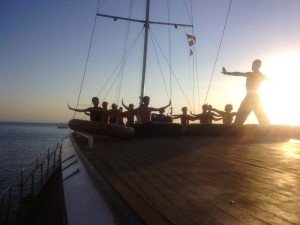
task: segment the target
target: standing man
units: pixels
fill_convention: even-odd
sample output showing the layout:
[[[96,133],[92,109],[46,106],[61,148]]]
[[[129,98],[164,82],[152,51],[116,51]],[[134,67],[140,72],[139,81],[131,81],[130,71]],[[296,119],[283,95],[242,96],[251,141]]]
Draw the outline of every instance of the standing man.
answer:
[[[259,124],[269,124],[269,121],[262,107],[262,106],[259,94],[259,86],[262,81],[266,79],[266,75],[265,77],[259,70],[261,66],[261,60],[257,59],[253,61],[252,66],[252,72],[240,73],[242,72],[227,72],[225,68],[223,66],[222,71],[223,75],[242,76],[246,77],[246,89],[247,93],[238,110],[234,124],[239,125],[243,125],[248,116],[251,112],[253,110],[259,122]]]

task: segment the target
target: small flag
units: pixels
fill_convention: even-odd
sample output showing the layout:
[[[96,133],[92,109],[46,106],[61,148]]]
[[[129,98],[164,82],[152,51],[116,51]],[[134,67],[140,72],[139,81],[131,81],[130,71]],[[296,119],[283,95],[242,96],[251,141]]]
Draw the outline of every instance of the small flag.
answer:
[[[192,48],[191,50],[190,48],[189,56],[192,56],[193,54]]]
[[[190,47],[191,46],[194,45],[196,42],[196,37],[192,35],[186,34],[188,43]]]

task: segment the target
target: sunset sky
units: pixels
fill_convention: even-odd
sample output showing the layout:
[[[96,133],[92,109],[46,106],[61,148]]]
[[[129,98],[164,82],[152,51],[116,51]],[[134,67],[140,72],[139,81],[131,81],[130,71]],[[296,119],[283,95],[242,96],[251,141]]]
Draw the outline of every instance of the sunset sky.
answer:
[[[37,122],[67,122],[74,115],[67,107],[67,103],[75,107],[84,70],[98,0],[81,1],[77,0],[71,1],[52,0],[46,1],[31,0],[23,1],[5,0],[0,2],[0,121]],[[273,124],[300,124],[300,106],[299,102],[300,92],[300,0],[233,0],[223,43],[207,101],[216,108],[223,109],[225,104],[232,103],[235,112],[245,95],[245,78],[220,75],[222,65],[229,71],[250,71],[252,61],[257,58],[263,61],[261,71],[269,78],[261,87],[261,93],[267,114]],[[187,102],[174,78],[172,82],[174,113],[180,113],[181,106],[185,106],[198,113],[204,101],[217,52],[230,0],[192,0],[194,32],[198,40],[195,47],[200,96],[200,100],[192,95],[198,95],[198,88],[196,82],[193,89],[193,57],[189,57],[189,50],[185,33],[193,33],[191,28],[170,28],[171,38],[172,68],[190,103]],[[92,97],[97,95],[105,82],[121,59],[127,22],[98,17],[79,108],[89,107]],[[117,81],[109,93],[109,84],[99,97],[102,102],[106,94],[108,103],[118,102],[119,105],[122,97],[126,103],[134,103],[137,107],[139,100],[142,64],[143,33],[138,40],[125,66],[119,101],[117,102]],[[166,105],[169,100],[169,69],[156,45],[156,48],[167,87],[167,92],[164,87],[152,42],[150,36],[146,84],[146,94],[151,96],[151,104],[155,107]],[[106,0],[99,13],[128,17],[131,0]],[[182,0],[170,0],[170,22],[191,23]],[[150,19],[156,21],[168,22],[167,0],[151,0]],[[150,29],[169,61],[168,26],[151,25]],[[144,19],[144,0],[133,0],[132,18]],[[142,29],[142,24],[131,23],[128,41],[128,47]],[[257,123],[253,114],[246,122]],[[186,2],[190,14],[191,12],[191,0]]]

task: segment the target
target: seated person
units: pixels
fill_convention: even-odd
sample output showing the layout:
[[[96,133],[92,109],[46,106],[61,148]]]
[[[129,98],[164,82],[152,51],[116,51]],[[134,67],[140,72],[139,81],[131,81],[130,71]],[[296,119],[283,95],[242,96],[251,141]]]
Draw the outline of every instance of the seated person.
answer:
[[[155,111],[159,111],[161,109],[165,109],[171,105],[171,99],[169,103],[169,104],[163,107],[159,108],[157,108],[149,107],[150,99],[150,97],[146,96],[144,96],[142,100],[142,104],[136,109],[134,110],[140,117],[140,123],[149,123],[151,120],[151,112]]]
[[[220,115],[213,112],[212,111],[213,108],[212,105],[208,105],[208,113],[210,114],[210,118],[209,122],[211,125],[213,120],[216,121],[223,119],[222,118]]]
[[[129,104],[128,108],[124,103],[122,98],[122,103],[123,107],[128,111],[122,113],[123,115],[123,116],[127,118],[126,126],[130,126],[134,124],[134,117],[136,114],[134,107],[134,105],[133,104]]]
[[[154,112],[151,116],[151,122],[164,122],[171,123],[172,121],[172,117],[165,115],[164,116],[165,110],[166,109],[162,108],[160,109],[159,110],[159,114],[154,114]]]
[[[182,114],[177,115],[173,115],[171,114],[173,117],[173,119],[180,119],[181,121],[181,125],[185,128],[188,124],[189,126],[189,121],[193,121],[197,118],[193,116],[187,114],[187,109],[188,111],[187,107],[183,107],[182,110]]]
[[[93,107],[91,107],[84,109],[77,109],[73,108],[68,105],[68,108],[76,112],[83,112],[90,116],[90,120],[96,122],[101,122],[102,110],[103,112],[102,108],[98,107],[99,103],[99,99],[97,97],[93,97],[92,99]]]
[[[123,125],[125,125],[123,120],[125,116],[124,117],[123,111],[123,107],[119,107],[118,112],[119,110],[117,121],[118,119],[118,124]]]
[[[101,121],[102,122],[107,124],[108,123],[109,115],[109,110],[107,109],[108,105],[108,104],[105,100],[102,104],[102,108]]]
[[[214,108],[212,108],[212,112],[213,111],[217,113],[222,117],[223,123],[224,124],[232,124],[233,118],[233,117],[237,115],[237,113],[235,112],[231,112],[233,108],[234,107],[230,104],[226,104],[228,105],[225,105],[225,111],[221,111]]]
[[[108,110],[109,119],[109,123],[116,123],[118,122],[119,112],[119,111],[116,104],[114,103],[113,103],[110,110]]]
[[[200,120],[200,124],[211,124],[212,122],[212,120],[220,120],[218,119],[217,119],[213,113],[209,112],[209,108],[208,105],[204,104],[203,106],[202,104],[202,113],[200,114],[194,114],[191,112],[190,112],[192,116],[195,116],[197,120],[198,119]]]

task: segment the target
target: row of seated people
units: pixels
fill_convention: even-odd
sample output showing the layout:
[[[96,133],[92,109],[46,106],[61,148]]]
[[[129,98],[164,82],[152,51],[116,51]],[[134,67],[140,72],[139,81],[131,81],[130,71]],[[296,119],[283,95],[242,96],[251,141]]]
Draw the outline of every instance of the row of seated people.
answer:
[[[171,105],[171,100],[167,106],[157,108],[149,107],[150,97],[144,96],[142,103],[138,108],[134,108],[134,104],[130,104],[127,107],[122,100],[122,105],[128,111],[123,111],[122,107],[118,108],[117,104],[112,104],[111,109],[108,109],[108,102],[103,102],[101,107],[99,107],[99,100],[96,96],[92,98],[93,107],[91,107],[84,109],[77,109],[73,108],[68,105],[69,109],[78,112],[82,112],[90,116],[90,120],[95,122],[110,123],[116,123],[124,125],[124,118],[127,118],[126,126],[132,126],[135,122],[135,117],[137,117],[137,123],[162,122],[171,122],[175,119],[180,119],[182,124],[185,128],[189,123],[189,121],[194,121],[199,120],[201,124],[208,124],[214,121],[223,120],[223,124],[232,124],[233,118],[237,114],[234,112],[232,112],[232,105],[228,103],[225,107],[225,111],[218,110],[213,108],[209,105],[202,105],[202,113],[198,114],[194,114],[190,112],[191,116],[187,113],[188,111],[187,107],[182,107],[182,114],[175,115],[171,114],[170,116],[163,114],[165,113],[165,109]],[[159,114],[151,113],[159,111]]]

